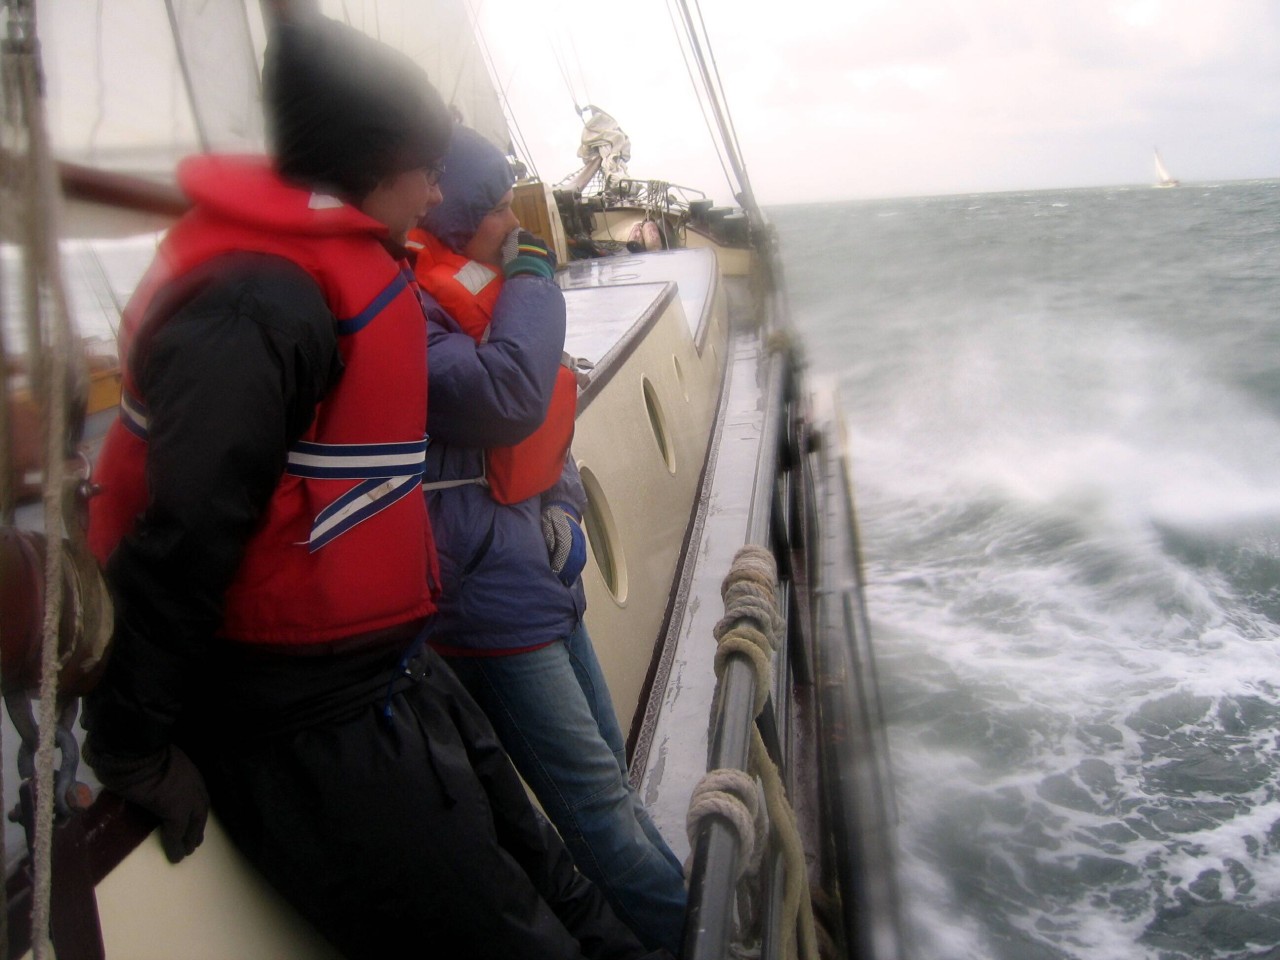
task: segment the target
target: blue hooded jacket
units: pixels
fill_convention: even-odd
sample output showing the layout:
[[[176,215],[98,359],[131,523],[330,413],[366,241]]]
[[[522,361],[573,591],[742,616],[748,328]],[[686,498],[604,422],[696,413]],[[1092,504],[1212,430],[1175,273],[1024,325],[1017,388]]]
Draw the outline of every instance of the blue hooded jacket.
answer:
[[[482,486],[471,484],[427,492],[426,497],[440,560],[442,591],[431,642],[447,653],[499,654],[539,646],[567,636],[582,616],[585,602],[580,582],[566,588],[552,570],[540,523],[543,505],[557,499],[570,502],[581,512],[586,496],[570,455],[560,482],[548,492],[513,505],[499,505]],[[481,476],[485,447],[513,445],[528,436],[545,419],[563,348],[565,329],[565,299],[555,282],[522,274],[505,282],[494,310],[487,342],[478,344],[424,291],[428,322],[429,442],[424,482],[445,481]],[[514,183],[504,155],[468,127],[456,127],[440,184],[445,199],[428,214],[423,226],[457,253]]]

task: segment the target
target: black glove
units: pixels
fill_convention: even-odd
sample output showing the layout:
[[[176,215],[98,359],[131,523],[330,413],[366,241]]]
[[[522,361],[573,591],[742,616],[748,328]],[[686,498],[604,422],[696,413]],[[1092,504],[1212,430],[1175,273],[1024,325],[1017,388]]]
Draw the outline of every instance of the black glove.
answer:
[[[162,844],[169,862],[177,863],[196,849],[202,841],[209,810],[209,797],[201,774],[182,750],[172,745],[148,756],[126,759],[94,754],[88,745],[83,755],[105,788],[159,817]]]
[[[513,230],[504,242],[502,249],[503,273],[506,278],[527,274],[549,279],[553,277],[556,265],[556,257],[544,241],[523,229]]]

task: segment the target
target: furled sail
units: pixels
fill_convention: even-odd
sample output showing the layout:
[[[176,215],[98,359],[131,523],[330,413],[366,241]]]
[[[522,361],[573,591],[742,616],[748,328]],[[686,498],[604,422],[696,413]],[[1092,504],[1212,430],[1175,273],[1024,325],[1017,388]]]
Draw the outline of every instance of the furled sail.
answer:
[[[587,162],[600,157],[606,178],[614,179],[628,177],[627,164],[630,158],[631,144],[629,139],[613,116],[589,103],[584,109],[591,114],[585,119],[578,156]]]

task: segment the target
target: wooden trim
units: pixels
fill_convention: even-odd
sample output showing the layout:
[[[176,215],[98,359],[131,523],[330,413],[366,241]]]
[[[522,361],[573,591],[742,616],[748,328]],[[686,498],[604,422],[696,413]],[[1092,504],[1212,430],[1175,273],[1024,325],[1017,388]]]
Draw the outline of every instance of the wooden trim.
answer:
[[[54,878],[56,899],[83,905],[92,904],[96,921],[96,899],[93,888],[151,834],[157,822],[153,816],[104,790],[87,810],[75,813],[70,820],[55,827],[55,844],[63,847],[55,858],[59,867]],[[24,858],[6,880],[8,899],[8,958],[20,958],[31,949],[32,866],[29,856]],[[73,929],[61,930],[59,911],[55,909],[53,920],[53,941],[60,957],[73,958],[84,954],[66,947],[93,935],[83,917],[67,916],[66,923]]]
[[[70,199],[139,212],[158,214],[178,218],[190,208],[191,203],[175,186],[139,177],[66,162],[58,162],[58,169],[64,195]]]

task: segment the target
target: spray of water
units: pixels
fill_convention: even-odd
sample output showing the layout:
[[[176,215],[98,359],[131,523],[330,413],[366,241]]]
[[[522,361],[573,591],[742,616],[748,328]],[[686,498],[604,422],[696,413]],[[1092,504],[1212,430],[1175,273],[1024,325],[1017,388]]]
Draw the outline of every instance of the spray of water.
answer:
[[[876,631],[898,781],[907,887],[924,958],[1156,958],[1258,956],[1280,944],[1280,796],[1275,787],[1280,737],[1280,478],[1280,423],[1273,399],[1258,390],[1253,357],[1218,329],[1240,322],[1224,302],[1155,310],[1150,278],[1115,276],[1060,232],[1026,239],[1039,255],[1080,260],[1081,275],[1038,270],[1006,236],[1033,221],[1009,212],[992,234],[1004,251],[972,267],[965,281],[913,250],[912,271],[884,265],[885,277],[914,272],[919,291],[884,284],[855,303],[875,312],[850,312],[849,291],[817,298],[826,350],[839,354]],[[1076,198],[1036,210],[1050,222],[1088,205]],[[951,216],[999,218],[989,204]],[[930,269],[951,297],[926,283]]]

